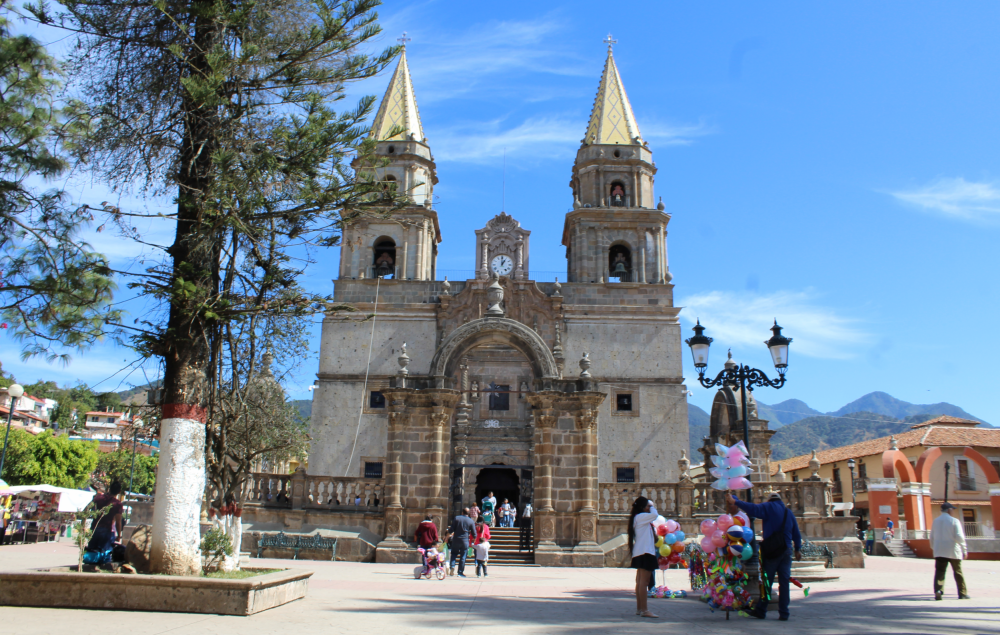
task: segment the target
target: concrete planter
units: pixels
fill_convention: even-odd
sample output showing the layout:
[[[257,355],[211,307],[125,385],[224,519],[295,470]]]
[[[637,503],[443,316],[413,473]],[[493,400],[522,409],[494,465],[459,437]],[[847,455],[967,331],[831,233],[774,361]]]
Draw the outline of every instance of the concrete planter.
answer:
[[[247,616],[305,597],[312,571],[289,569],[282,571],[240,580],[232,580],[175,576],[41,571],[0,572],[0,605],[197,613]]]

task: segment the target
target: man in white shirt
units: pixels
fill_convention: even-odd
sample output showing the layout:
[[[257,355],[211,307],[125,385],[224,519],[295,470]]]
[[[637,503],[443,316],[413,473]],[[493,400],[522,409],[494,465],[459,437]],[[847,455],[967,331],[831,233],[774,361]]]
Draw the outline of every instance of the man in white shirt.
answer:
[[[961,567],[961,560],[967,557],[967,546],[962,523],[954,515],[956,508],[953,504],[945,502],[941,507],[942,512],[933,523],[931,530],[931,543],[935,560],[935,577],[934,584],[935,600],[942,600],[943,596],[946,571],[949,563],[951,564],[955,581],[958,588],[959,599],[969,599]]]

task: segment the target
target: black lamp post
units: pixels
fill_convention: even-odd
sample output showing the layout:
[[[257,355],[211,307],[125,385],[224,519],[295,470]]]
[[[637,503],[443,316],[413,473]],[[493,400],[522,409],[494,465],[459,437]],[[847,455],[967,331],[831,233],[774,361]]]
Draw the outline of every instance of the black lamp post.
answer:
[[[24,391],[21,385],[15,383],[9,386],[7,390],[10,397],[9,412],[2,452],[0,455],[0,479],[2,479],[3,469],[12,421],[13,414],[15,410],[15,406],[18,399],[20,399]]]
[[[854,483],[856,462],[852,457],[847,461],[851,477],[852,510],[852,516],[854,511],[854,507],[856,504],[856,499]]]
[[[950,464],[947,462],[945,462],[944,467],[945,474],[944,487],[944,502],[947,503],[948,501],[948,488],[950,468]]]
[[[700,384],[706,388],[721,386],[739,387],[741,393],[744,442],[749,453],[750,446],[747,399],[747,390],[752,390],[754,386],[780,388],[784,385],[788,361],[788,348],[793,339],[781,335],[782,328],[775,322],[771,329],[773,336],[765,342],[770,352],[779,377],[774,380],[769,379],[763,371],[741,364],[721,371],[714,380],[706,380],[704,374],[708,364],[709,347],[713,339],[704,335],[705,328],[698,321],[694,329],[695,335],[685,341],[691,349]],[[746,498],[749,503],[752,498],[749,488],[746,492]]]

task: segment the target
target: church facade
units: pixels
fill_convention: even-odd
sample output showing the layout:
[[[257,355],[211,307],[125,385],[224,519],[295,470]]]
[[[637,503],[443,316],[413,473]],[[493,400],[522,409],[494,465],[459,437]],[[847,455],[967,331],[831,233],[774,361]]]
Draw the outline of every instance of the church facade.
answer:
[[[529,501],[534,507],[535,562],[552,565],[603,566],[604,550],[598,525],[603,506],[599,483],[677,482],[682,450],[688,447],[687,403],[681,363],[681,335],[666,249],[668,214],[654,196],[655,167],[632,110],[610,48],[592,112],[571,173],[572,211],[566,214],[562,242],[568,263],[565,282],[533,281],[530,266],[530,228],[509,215],[483,212],[482,227],[473,236],[457,237],[457,248],[475,251],[476,277],[462,281],[437,280],[436,261],[444,232],[432,204],[437,175],[433,154],[422,127],[404,49],[370,132],[384,161],[372,169],[379,180],[408,194],[412,205],[388,218],[356,221],[344,229],[334,300],[354,305],[358,312],[329,314],[324,321],[311,427],[310,474],[384,479],[384,537],[375,554],[380,561],[395,561],[425,514],[431,513],[443,528],[456,512],[491,491],[522,509]],[[535,249],[556,249],[557,245],[534,245]]]

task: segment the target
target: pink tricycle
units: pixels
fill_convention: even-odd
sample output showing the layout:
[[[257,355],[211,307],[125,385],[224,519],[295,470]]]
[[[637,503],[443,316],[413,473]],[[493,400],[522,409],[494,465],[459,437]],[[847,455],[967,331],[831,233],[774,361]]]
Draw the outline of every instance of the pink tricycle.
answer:
[[[436,576],[439,580],[444,580],[446,576],[445,559],[444,554],[434,550],[430,555],[427,550],[423,548],[418,548],[423,564],[415,568],[414,575],[416,579],[424,578],[430,579],[432,575]]]

